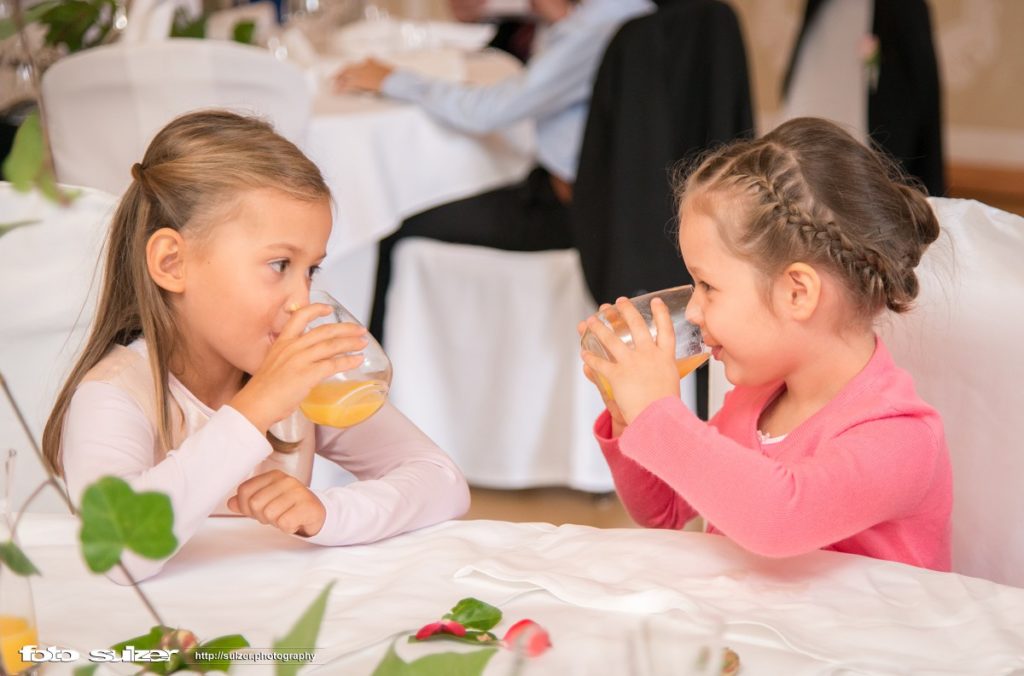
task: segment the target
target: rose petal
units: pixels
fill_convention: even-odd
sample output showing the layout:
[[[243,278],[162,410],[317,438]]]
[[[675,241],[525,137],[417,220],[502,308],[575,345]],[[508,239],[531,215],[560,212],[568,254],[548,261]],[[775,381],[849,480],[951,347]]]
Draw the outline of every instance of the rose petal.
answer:
[[[422,640],[438,633],[442,631],[442,622],[433,622],[423,626],[416,634],[415,637],[418,640]]]
[[[548,632],[535,622],[527,618],[516,623],[510,627],[503,638],[503,643],[511,649],[519,650],[529,657],[536,657],[543,653],[552,646]]]
[[[451,620],[442,620],[440,623],[444,632],[460,637],[466,636],[466,628],[458,622]]]

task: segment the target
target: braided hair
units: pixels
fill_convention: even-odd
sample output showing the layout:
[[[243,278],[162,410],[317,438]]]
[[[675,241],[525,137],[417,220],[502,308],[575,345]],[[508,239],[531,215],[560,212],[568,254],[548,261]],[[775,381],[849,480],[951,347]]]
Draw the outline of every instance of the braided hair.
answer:
[[[843,282],[858,316],[870,319],[886,308],[899,313],[910,309],[919,289],[915,269],[925,249],[939,236],[939,225],[922,189],[909,185],[894,163],[879,152],[866,147],[833,122],[815,118],[798,118],[785,123],[759,139],[735,142],[711,153],[680,183],[679,200],[695,194],[738,196],[743,217],[720,228],[722,239],[733,254],[753,263],[770,281],[792,263],[801,262],[825,268]]]

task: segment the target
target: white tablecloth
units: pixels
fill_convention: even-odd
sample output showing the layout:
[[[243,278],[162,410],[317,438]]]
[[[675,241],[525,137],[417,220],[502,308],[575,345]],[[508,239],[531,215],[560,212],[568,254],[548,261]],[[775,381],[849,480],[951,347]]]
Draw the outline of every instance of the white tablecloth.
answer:
[[[328,69],[317,69],[320,79],[305,150],[322,170],[336,201],[336,217],[321,281],[359,318],[368,319],[376,257],[376,242],[398,229],[404,219],[423,210],[521,180],[532,166],[535,145],[532,124],[522,123],[506,130],[482,136],[467,135],[441,123],[417,106],[370,95],[337,95],[330,92]],[[493,51],[465,55],[468,81],[481,84],[492,82],[515,72],[519,67],[512,57]]]
[[[195,630],[201,639],[239,632],[256,648],[269,649],[330,580],[338,581],[327,604],[313,673],[370,674],[394,636],[437,619],[462,597],[474,596],[503,608],[499,634],[517,619],[532,618],[548,628],[555,648],[529,664],[524,674],[629,674],[637,627],[653,614],[672,626],[681,645],[721,621],[725,643],[740,655],[744,676],[790,674],[1009,674],[1024,669],[1024,589],[835,552],[817,552],[786,560],[768,560],[746,553],[721,536],[696,533],[481,521],[451,522],[368,546],[320,548],[247,520],[212,519],[145,589],[167,623]],[[71,517],[29,515],[21,530],[23,545],[44,576],[32,579],[41,641],[86,652],[147,631],[152,623],[132,591],[86,572],[75,543],[77,525]],[[398,650],[408,659],[453,645],[410,646],[401,639]],[[486,673],[510,673],[509,655],[499,653]],[[232,673],[271,673],[269,665],[239,667]],[[70,666],[47,670],[64,674]]]

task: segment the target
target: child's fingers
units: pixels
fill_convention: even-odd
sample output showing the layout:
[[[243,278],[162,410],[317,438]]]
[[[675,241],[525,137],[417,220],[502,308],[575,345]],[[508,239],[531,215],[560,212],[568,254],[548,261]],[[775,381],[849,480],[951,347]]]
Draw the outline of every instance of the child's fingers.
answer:
[[[630,301],[625,298],[619,298],[616,302],[616,308],[629,329],[636,347],[650,345],[653,341],[648,328],[646,322]]]
[[[578,334],[582,339],[582,337],[586,331],[586,320],[580,320],[577,325],[577,330]]]
[[[612,358],[617,361],[621,361],[626,355],[630,349],[606,326],[596,316],[592,316],[586,322],[587,328],[593,332]]]
[[[659,348],[667,350],[675,354],[675,333],[670,313],[667,306],[661,298],[654,298],[651,304],[651,308],[655,326],[657,331],[656,343]]]
[[[316,318],[326,316],[332,312],[332,308],[328,305],[317,303],[313,303],[308,305],[294,310],[280,333],[279,338],[294,338],[300,336],[307,325]]]
[[[255,518],[253,499],[258,493],[278,480],[284,473],[279,470],[272,470],[246,480],[239,485],[236,490],[236,495],[229,500],[229,504],[233,500],[237,508],[233,510],[244,515]]]
[[[591,376],[603,376],[607,378],[609,370],[613,367],[612,363],[584,349],[581,353],[581,358],[585,365],[585,369],[589,368],[590,373],[587,377],[597,385],[597,378]]]

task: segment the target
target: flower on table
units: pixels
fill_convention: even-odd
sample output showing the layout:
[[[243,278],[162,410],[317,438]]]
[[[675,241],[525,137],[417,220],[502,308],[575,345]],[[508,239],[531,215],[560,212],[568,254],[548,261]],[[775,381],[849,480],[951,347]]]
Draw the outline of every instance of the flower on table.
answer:
[[[458,637],[465,637],[467,628],[458,622],[451,620],[441,620],[435,622],[429,623],[418,630],[415,636],[416,640],[422,640],[438,634],[449,634]]]
[[[546,630],[531,619],[524,619],[517,622],[510,627],[503,638],[502,643],[505,647],[524,654],[528,657],[536,657],[547,651],[551,646],[550,636]]]

